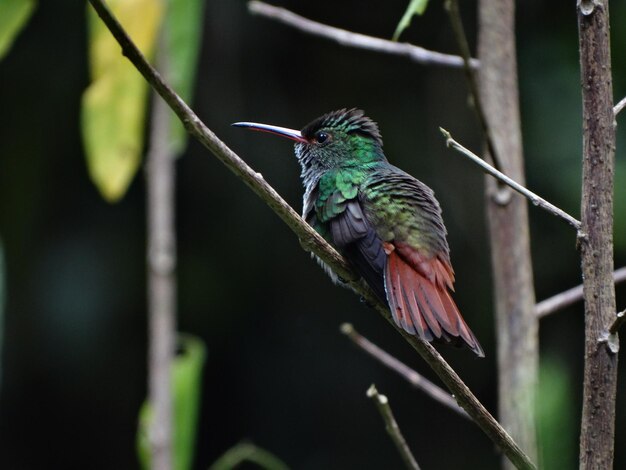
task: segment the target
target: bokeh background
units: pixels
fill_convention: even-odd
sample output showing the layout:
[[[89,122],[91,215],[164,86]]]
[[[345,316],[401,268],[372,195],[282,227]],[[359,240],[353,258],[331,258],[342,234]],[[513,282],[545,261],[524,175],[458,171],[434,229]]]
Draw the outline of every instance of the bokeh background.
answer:
[[[7,297],[3,326],[2,377],[0,395],[0,467],[9,469],[68,468],[119,469],[136,468],[135,437],[138,409],[146,394],[145,186],[141,171],[123,200],[113,206],[103,201],[88,178],[79,129],[79,99],[88,83],[84,2],[44,0],[0,67],[0,235],[5,249]],[[177,215],[179,270],[179,329],[204,339],[209,353],[204,375],[196,468],[205,468],[232,445],[247,439],[272,452],[296,469],[401,468],[401,463],[365,390],[372,382],[389,397],[399,423],[422,468],[498,468],[500,459],[489,440],[473,425],[411,389],[401,378],[369,359],[339,333],[339,324],[348,321],[371,339],[430,378],[434,374],[389,326],[350,292],[334,286],[301,249],[295,236],[259,199],[195,141],[177,164]],[[298,128],[324,112],[343,107],[359,106],[380,124],[390,160],[433,187],[443,208],[457,277],[456,301],[486,350],[487,358],[480,361],[464,350],[440,349],[490,411],[496,411],[495,354],[489,255],[484,224],[483,176],[476,168],[446,147],[437,127],[443,126],[469,148],[480,150],[480,138],[461,70],[420,66],[406,60],[343,47],[249,14],[244,1],[206,0],[203,44],[193,107],[209,127],[269,181],[295,208],[300,208],[299,170],[289,142],[229,127],[232,121],[253,120]],[[581,129],[575,2],[519,2],[517,23],[521,104],[528,186],[574,215],[579,214]],[[575,468],[581,403],[583,327],[581,304],[541,321],[541,423],[542,459],[545,468]],[[538,300],[580,283],[579,259],[572,230],[558,219],[530,207],[535,282]],[[408,2],[318,1],[281,0],[279,4],[313,19],[375,36],[390,37]],[[436,50],[455,53],[455,43],[441,1],[433,0],[424,17],[415,19],[402,39]],[[626,265],[626,203],[625,116],[619,116],[616,179],[616,266]],[[626,2],[611,2],[615,100],[626,95]],[[626,466],[625,401],[618,398],[616,468]],[[475,2],[463,3],[463,14],[472,45],[475,41]],[[623,396],[626,373],[622,360],[618,393]],[[618,307],[625,308],[626,288],[618,288]]]

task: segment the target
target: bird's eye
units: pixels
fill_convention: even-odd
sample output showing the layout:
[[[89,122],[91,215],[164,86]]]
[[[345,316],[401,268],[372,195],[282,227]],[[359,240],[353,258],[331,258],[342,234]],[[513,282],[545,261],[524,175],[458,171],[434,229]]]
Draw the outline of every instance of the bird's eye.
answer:
[[[324,143],[328,141],[330,136],[329,134],[323,131],[320,131],[316,133],[314,137],[316,142],[320,144]]]

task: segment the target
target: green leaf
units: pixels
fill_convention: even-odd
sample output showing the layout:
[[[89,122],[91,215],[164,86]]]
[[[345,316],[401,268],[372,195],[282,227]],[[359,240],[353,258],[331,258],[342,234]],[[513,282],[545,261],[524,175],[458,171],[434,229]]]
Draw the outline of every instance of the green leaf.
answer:
[[[232,470],[246,461],[253,463],[266,470],[289,470],[289,467],[281,460],[269,452],[250,443],[243,442],[234,446],[227,451],[216,461],[209,467],[209,470]]]
[[[201,393],[202,377],[202,372],[206,357],[206,349],[201,340],[190,335],[180,334],[179,341],[182,352],[175,357],[172,367],[173,435],[174,470],[186,470],[192,467],[195,447],[196,435]],[[147,400],[142,406],[139,415],[139,427],[137,435],[137,449],[142,468],[150,469],[150,448],[148,434],[152,417],[152,408]]]
[[[0,60],[7,54],[11,47],[19,32],[23,29],[34,10],[36,5],[36,0],[2,0],[0,3]]]
[[[119,200],[125,193],[139,166],[144,143],[144,133],[148,91],[148,84],[135,68],[121,53],[120,47],[93,10],[89,7],[88,16],[90,68],[92,83],[83,94],[81,122],[88,169],[91,178],[105,199],[111,202]],[[139,48],[148,58],[153,54],[162,17],[163,7],[161,0],[111,0],[106,3]]]
[[[397,26],[392,39],[393,41],[397,41],[402,32],[407,28],[408,28],[414,15],[422,15],[426,9],[429,0],[411,0],[405,12]]]
[[[200,46],[202,38],[203,0],[168,0],[167,14],[164,21],[164,49],[166,56],[165,62],[167,66],[167,80],[184,101],[190,103],[194,86]],[[178,156],[185,150],[188,135],[182,124],[176,115],[171,110],[170,133],[169,141],[173,155]]]

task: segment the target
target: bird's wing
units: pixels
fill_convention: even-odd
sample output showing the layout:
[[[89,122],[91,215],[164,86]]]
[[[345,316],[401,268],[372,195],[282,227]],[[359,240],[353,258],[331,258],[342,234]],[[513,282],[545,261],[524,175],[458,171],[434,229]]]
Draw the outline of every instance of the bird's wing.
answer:
[[[307,221],[344,255],[358,273],[372,288],[381,301],[386,301],[385,289],[383,280],[386,257],[381,241],[372,225],[367,220],[361,207],[361,202],[358,197],[358,183],[348,175],[330,174],[320,181],[320,185],[311,197],[315,199],[314,204],[311,200],[304,206],[316,208],[307,212]]]
[[[408,174],[394,167],[390,166],[371,176],[362,187],[359,197],[365,218],[375,230],[386,254],[386,262],[384,268],[384,285],[388,302],[396,323],[410,333],[416,334],[429,341],[436,339],[455,342],[462,339],[479,357],[485,355],[477,340],[463,319],[449,292],[453,288],[454,274],[450,261],[445,227],[442,220],[440,208],[431,189]]]
[[[359,201],[356,198],[346,202],[346,207],[344,211],[329,221],[330,234],[333,242],[360,275],[374,291],[380,300],[384,302],[386,298],[384,283],[384,269],[387,257],[384,251],[382,243],[375,230],[365,218]]]

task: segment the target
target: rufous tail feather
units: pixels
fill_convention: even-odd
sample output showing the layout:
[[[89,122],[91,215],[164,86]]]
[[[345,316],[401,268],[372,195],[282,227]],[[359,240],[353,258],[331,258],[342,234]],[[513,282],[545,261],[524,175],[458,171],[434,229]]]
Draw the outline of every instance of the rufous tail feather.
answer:
[[[388,301],[395,323],[411,334],[417,334],[426,341],[440,340],[446,342],[462,341],[480,357],[484,357],[484,353],[478,341],[462,317],[445,284],[437,281],[437,277],[430,279],[420,273],[406,262],[396,249],[389,249],[385,272],[385,287]],[[437,258],[433,258],[432,263],[436,271],[442,264]]]

